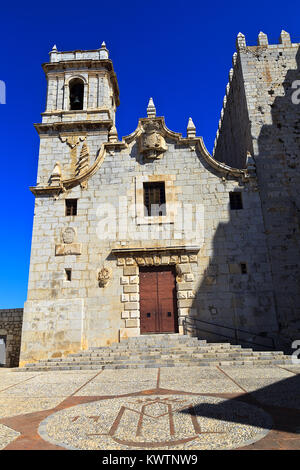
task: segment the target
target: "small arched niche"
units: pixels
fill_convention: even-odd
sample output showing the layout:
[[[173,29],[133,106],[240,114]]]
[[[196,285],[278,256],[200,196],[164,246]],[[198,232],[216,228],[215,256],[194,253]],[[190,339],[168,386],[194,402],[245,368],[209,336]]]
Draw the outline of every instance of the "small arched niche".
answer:
[[[69,88],[70,106],[70,110],[81,110],[83,109],[84,89],[84,83],[81,79],[77,78],[73,78],[69,83]]]

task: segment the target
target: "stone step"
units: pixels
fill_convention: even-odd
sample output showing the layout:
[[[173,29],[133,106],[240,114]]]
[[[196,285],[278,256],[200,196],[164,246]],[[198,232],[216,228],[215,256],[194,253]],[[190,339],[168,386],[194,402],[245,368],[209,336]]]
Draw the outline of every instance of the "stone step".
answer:
[[[85,351],[74,353],[62,358],[51,358],[47,360],[42,360],[34,364],[27,364],[24,368],[16,369],[21,371],[62,370],[109,369],[176,367],[203,366],[259,364],[263,365],[270,364],[291,364],[291,358],[284,355],[282,351],[254,351],[250,348],[243,348],[239,345],[233,345],[229,343],[208,343],[204,340],[177,334],[172,335],[147,335],[134,338],[130,338],[106,347],[92,347]]]
[[[133,357],[124,361],[123,357],[113,361],[111,360],[91,360],[71,361],[67,358],[45,361],[41,361],[37,364],[28,364],[26,367],[34,368],[36,366],[50,367],[67,366],[74,366],[95,365],[102,366],[116,364],[114,365],[134,364],[156,364],[172,362],[176,361],[177,363],[184,364],[196,365],[202,362],[225,362],[223,363],[242,361],[261,363],[267,363],[277,361],[292,361],[289,357],[283,357],[282,355],[266,356],[257,356],[248,355],[244,356],[229,356],[193,358],[192,360],[182,357],[177,356],[173,357],[142,358]]]
[[[244,351],[239,353],[230,351],[226,353],[222,352],[216,353],[199,353],[191,355],[187,354],[175,354],[171,352],[162,354],[140,355],[136,354],[128,356],[121,355],[111,356],[91,356],[87,355],[83,356],[75,357],[68,356],[67,358],[50,358],[47,362],[53,363],[67,361],[72,362],[76,362],[81,363],[85,361],[95,362],[104,361],[108,362],[117,361],[129,361],[133,358],[140,361],[143,360],[149,360],[173,358],[177,357],[178,358],[188,360],[198,360],[208,358],[232,358],[245,357],[263,359],[282,357],[284,353],[280,352],[266,355],[262,354],[257,354],[256,352]]]
[[[93,370],[116,369],[127,369],[150,368],[175,367],[191,367],[195,366],[200,367],[211,367],[228,365],[232,366],[253,365],[262,366],[262,362],[256,361],[244,361],[238,360],[236,361],[210,361],[208,362],[204,361],[189,363],[170,362],[147,364],[143,363],[121,364],[108,364],[104,366],[96,364],[82,365],[58,365],[55,370]],[[26,367],[15,370],[28,371],[36,371],[38,372],[54,370],[53,367],[49,366],[36,365],[36,367]],[[291,365],[291,358],[287,360],[282,360],[268,361],[267,364],[270,365],[274,364],[281,365]],[[263,365],[267,365],[264,360]]]

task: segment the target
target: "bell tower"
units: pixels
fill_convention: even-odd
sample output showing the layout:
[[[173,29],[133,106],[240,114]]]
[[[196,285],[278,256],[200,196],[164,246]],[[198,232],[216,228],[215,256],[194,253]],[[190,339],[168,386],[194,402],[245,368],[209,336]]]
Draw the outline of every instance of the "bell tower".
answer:
[[[37,360],[45,355],[60,354],[60,349],[74,351],[83,348],[86,343],[85,335],[89,328],[85,323],[87,307],[87,275],[91,280],[98,267],[101,254],[98,248],[99,241],[95,234],[95,228],[91,220],[95,220],[101,182],[97,179],[88,178],[96,169],[106,144],[118,140],[115,119],[116,108],[119,104],[119,91],[116,76],[104,41],[99,49],[86,51],[80,50],[60,52],[55,45],[50,52],[50,61],[42,65],[47,79],[46,108],[42,114],[42,122],[34,125],[40,137],[39,159],[36,185],[30,188],[35,197],[35,206],[27,300],[24,307],[21,353],[20,363]],[[90,246],[94,246],[92,254],[87,251]]]
[[[91,121],[102,122],[107,121],[108,126],[110,121],[115,123],[115,114],[116,108],[119,104],[119,93],[117,81],[109,55],[108,51],[104,42],[99,50],[83,51],[59,52],[55,44],[50,53],[50,62],[43,64],[43,69],[46,75],[48,84],[46,109],[42,116],[42,123],[73,122]]]
[[[119,90],[116,75],[105,43],[103,42],[100,49],[85,51],[80,50],[65,52],[58,51],[55,44],[50,52],[50,62],[44,63],[43,68],[47,81],[47,89],[46,108],[42,115],[42,122],[34,125],[40,136],[40,148],[37,187],[46,187],[51,185],[51,176],[54,168],[60,168],[62,180],[72,178],[76,175],[83,143],[88,147],[83,149],[84,154],[88,151],[92,161],[99,150],[101,144],[108,141],[109,131],[115,128],[115,119],[116,109],[119,104]]]

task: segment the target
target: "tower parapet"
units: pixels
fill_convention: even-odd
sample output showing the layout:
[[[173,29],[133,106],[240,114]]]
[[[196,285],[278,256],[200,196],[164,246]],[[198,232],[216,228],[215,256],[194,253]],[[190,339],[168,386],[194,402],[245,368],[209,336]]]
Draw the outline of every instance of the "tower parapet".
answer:
[[[48,83],[46,109],[42,116],[42,123],[53,124],[59,123],[60,128],[64,122],[66,127],[71,122],[85,122],[90,121],[111,127],[115,122],[115,116],[116,108],[119,104],[119,91],[117,79],[104,41],[99,49],[85,51],[79,50],[63,52],[58,51],[56,44],[50,52],[50,62],[42,64]]]

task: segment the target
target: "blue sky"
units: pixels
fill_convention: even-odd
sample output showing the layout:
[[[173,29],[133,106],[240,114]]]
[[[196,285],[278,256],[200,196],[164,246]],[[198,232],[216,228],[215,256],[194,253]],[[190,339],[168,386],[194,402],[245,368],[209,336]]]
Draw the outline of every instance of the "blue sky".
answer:
[[[153,97],[157,110],[157,115],[164,115],[168,129],[185,134],[188,119],[191,115],[197,129],[197,135],[202,135],[207,147],[211,152],[218,123],[237,35],[240,31],[245,34],[248,45],[256,45],[258,32],[263,31],[268,35],[270,43],[277,43],[282,28],[290,33],[293,42],[300,42],[299,19],[299,6],[296,2],[254,1],[247,3],[240,1],[215,2],[153,0],[146,2],[133,0],[108,2],[86,0],[82,2],[53,0],[49,2],[2,2],[0,13],[1,23],[1,49],[0,80],[5,81],[7,105],[0,104],[1,168],[2,210],[0,238],[1,242],[0,275],[0,308],[22,307],[26,298],[34,204],[34,197],[28,188],[35,184],[36,178],[39,142],[33,123],[41,120],[40,113],[44,111],[46,94],[46,83],[41,64],[49,59],[48,53],[56,43],[58,50],[97,49],[105,41],[110,52],[119,83],[121,104],[117,111],[117,126],[119,138],[135,130],[139,117],[145,116],[149,96]]]

